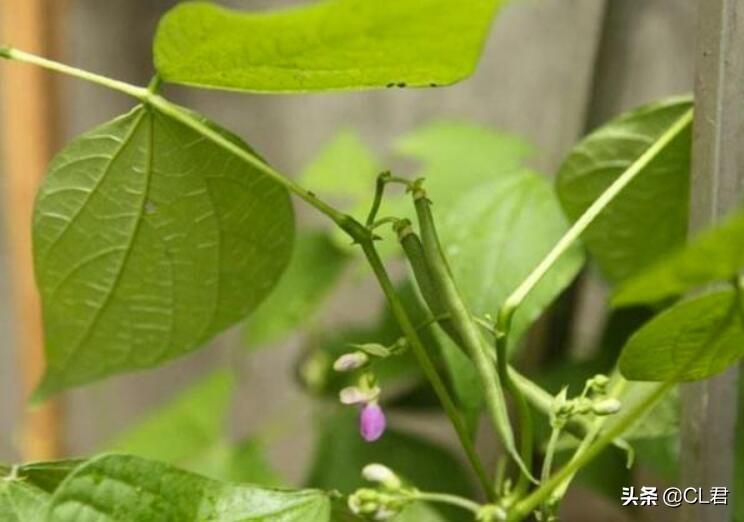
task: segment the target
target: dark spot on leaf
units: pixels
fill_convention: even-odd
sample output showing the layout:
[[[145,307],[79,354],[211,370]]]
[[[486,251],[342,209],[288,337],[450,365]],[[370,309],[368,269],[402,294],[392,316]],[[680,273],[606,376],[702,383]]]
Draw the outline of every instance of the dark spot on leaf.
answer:
[[[396,85],[400,88],[404,88],[406,87],[406,83],[404,82],[400,82]]]
[[[391,88],[395,86],[395,83],[391,82],[386,85],[387,88]]]

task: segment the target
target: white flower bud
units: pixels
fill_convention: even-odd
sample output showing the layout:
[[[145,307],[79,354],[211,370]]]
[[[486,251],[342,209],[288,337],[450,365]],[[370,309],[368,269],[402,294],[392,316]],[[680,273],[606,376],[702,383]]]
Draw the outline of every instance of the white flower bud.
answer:
[[[339,399],[342,404],[349,405],[361,404],[367,402],[367,393],[363,390],[358,387],[352,386],[341,389],[339,393]]]
[[[366,404],[374,401],[380,396],[380,387],[364,388],[356,386],[351,386],[342,389],[339,393],[339,399],[342,404],[347,405],[353,405]]]
[[[357,351],[344,354],[337,358],[333,365],[334,370],[338,372],[348,372],[363,367],[369,360],[369,356],[365,353],[361,351]]]
[[[595,415],[599,415],[601,416],[614,414],[620,411],[621,407],[620,401],[614,398],[608,398],[596,402],[592,404],[592,410]]]
[[[382,464],[372,463],[364,467],[362,471],[362,475],[365,480],[383,485],[385,488],[393,490],[399,489],[402,487],[402,483],[399,477],[391,470]]]

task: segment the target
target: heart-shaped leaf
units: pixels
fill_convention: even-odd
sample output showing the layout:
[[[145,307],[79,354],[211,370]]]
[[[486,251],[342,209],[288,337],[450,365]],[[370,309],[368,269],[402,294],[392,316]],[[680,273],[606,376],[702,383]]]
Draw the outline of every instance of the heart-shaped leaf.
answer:
[[[663,381],[685,381],[703,379],[720,372],[744,356],[744,319],[738,297],[733,290],[711,293],[682,302],[666,310],[650,321],[631,337],[622,352],[619,363],[621,372],[628,380]]]
[[[455,0],[327,0],[315,4],[266,13],[246,13],[233,11],[203,2],[188,2],[179,5],[167,13],[161,21],[155,38],[154,53],[156,68],[165,81],[206,87],[258,92],[288,92],[404,86],[425,86],[451,84],[469,76],[476,66],[492,18],[501,1],[497,0],[470,0],[466,6]]]
[[[557,177],[557,189],[562,206],[571,220],[575,220],[622,174],[630,169],[640,169],[636,176],[588,227],[582,238],[607,277],[614,282],[624,279],[645,267],[673,248],[684,243],[687,231],[692,101],[688,98],[677,98],[644,106],[623,115],[596,130],[576,145],[559,170]],[[663,144],[651,158],[647,156],[657,144]]]
[[[192,351],[219,332],[247,316],[270,292],[290,259],[294,229],[293,212],[287,191],[277,182],[195,130],[152,107],[142,106],[77,138],[55,157],[38,195],[34,217],[34,251],[36,275],[42,294],[48,370],[36,395],[37,399],[64,388],[90,382],[108,375],[154,366]],[[219,129],[221,135],[237,145],[238,139]]]
[[[316,490],[284,491],[216,481],[157,462],[124,455],[106,455],[92,459],[78,468],[62,482],[50,501],[45,522],[115,522],[148,521],[168,522],[201,521],[240,522],[244,521],[267,522],[328,522],[330,518],[330,503],[326,494]]]

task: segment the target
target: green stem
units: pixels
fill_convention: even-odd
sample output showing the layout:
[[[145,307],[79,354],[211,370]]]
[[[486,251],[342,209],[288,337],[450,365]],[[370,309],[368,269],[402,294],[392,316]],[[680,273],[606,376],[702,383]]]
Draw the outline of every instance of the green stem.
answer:
[[[493,499],[493,493],[485,469],[478,456],[461,416],[444,383],[439,375],[401,301],[372,241],[366,240],[360,243],[364,253],[386,297],[391,310],[410,345],[412,351],[443,407],[458,436],[459,440],[489,499]]]
[[[676,383],[666,382],[659,384],[639,402],[598,438],[586,450],[571,461],[537,489],[516,504],[509,514],[508,522],[521,521],[532,513],[540,504],[548,499],[552,492],[566,480],[570,479],[575,473],[592,460],[607,446],[620,436],[628,429],[666,393]]]
[[[76,77],[123,93],[144,101],[147,97],[149,93],[147,89],[133,85],[74,67],[54,61],[26,52],[3,45],[0,49],[0,57],[35,65],[70,76]]]
[[[35,65],[84,80],[124,93],[156,108],[162,112],[203,135],[208,139],[270,177],[277,182],[327,216],[357,241],[369,234],[363,227],[350,217],[338,211],[318,198],[312,193],[278,172],[245,149],[229,140],[194,116],[177,105],[158,95],[151,89],[136,86],[38,56],[5,46],[0,48],[0,57]]]
[[[391,173],[387,171],[377,175],[377,177],[374,198],[366,222],[366,226],[373,228],[377,214],[381,205],[387,181],[391,178]]]
[[[512,316],[527,296],[541,280],[552,266],[585,231],[596,218],[632,180],[655,158],[657,154],[682,132],[691,123],[694,110],[690,109],[681,116],[627,169],[591,204],[560,239],[546,256],[518,287],[508,296],[499,312],[498,329],[505,334],[509,333]]]
[[[549,479],[557,446],[562,429],[561,425],[557,423],[552,424],[551,434],[546,449],[540,477],[541,484],[545,482]],[[546,501],[542,507],[544,514],[543,519],[547,520],[551,509],[551,508]]]
[[[487,354],[485,341],[458,291],[443,253],[431,213],[430,204],[423,189],[419,187],[412,192],[419,224],[425,260],[429,268],[436,292],[446,307],[456,330],[477,371],[483,389],[489,416],[495,430],[500,436],[505,448],[527,478],[532,478],[531,472],[517,450],[505,400],[498,375]]]
[[[430,493],[417,491],[411,495],[410,498],[420,501],[425,501],[453,505],[472,512],[478,514],[482,506],[475,502],[465,498],[449,494],[439,493]]]

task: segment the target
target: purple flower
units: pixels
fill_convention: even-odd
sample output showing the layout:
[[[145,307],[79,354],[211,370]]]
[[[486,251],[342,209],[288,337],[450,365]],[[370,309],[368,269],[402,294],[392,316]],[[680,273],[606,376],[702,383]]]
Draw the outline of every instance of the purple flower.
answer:
[[[363,438],[368,442],[373,442],[379,439],[385,431],[386,423],[386,419],[383,411],[379,405],[375,402],[369,402],[362,408],[360,418],[360,431]]]

